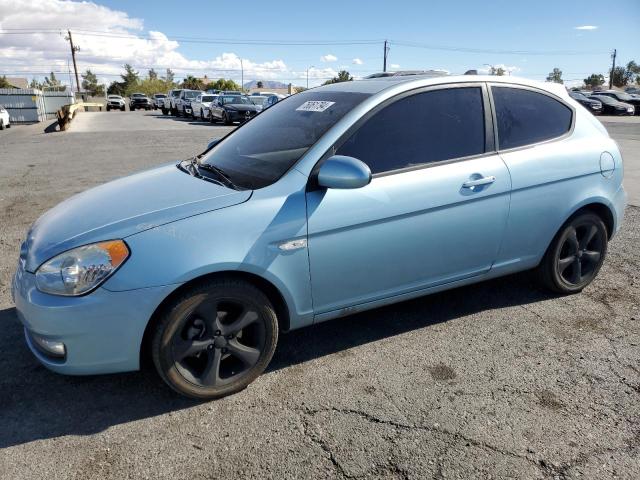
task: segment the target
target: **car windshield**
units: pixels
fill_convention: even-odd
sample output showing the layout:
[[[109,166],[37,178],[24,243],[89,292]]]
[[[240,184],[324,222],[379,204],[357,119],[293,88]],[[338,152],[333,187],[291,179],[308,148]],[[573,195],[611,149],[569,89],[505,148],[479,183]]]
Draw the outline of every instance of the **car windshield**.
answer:
[[[256,96],[252,96],[251,98],[250,96],[250,101],[256,105],[264,105],[265,100],[266,102],[267,97]]]
[[[228,96],[226,95],[222,97],[222,101],[223,105],[230,104],[252,104],[252,102],[246,97],[238,95],[230,95]]]
[[[366,93],[309,91],[297,94],[279,102],[227,136],[201,158],[201,163],[212,165],[222,170],[236,186],[247,189],[258,189],[269,185],[276,181],[296,163],[322,136],[332,126],[356,106],[370,96]]]
[[[170,95],[173,97],[177,97],[179,96],[181,91],[179,90],[175,90],[171,91]]]
[[[606,95],[593,95],[592,97],[597,100],[602,102],[603,103],[610,105],[618,103],[617,100]]]
[[[190,99],[194,98],[202,92],[196,91],[186,91],[184,97]]]
[[[137,98],[143,97],[146,95],[138,93],[134,93],[133,95],[132,93],[132,97]]]
[[[207,95],[203,96],[201,101],[204,102],[212,102],[214,100],[215,96],[211,95]]]
[[[121,99],[121,97],[116,95],[109,95],[108,99],[118,100],[116,99]]]
[[[624,101],[633,100],[633,97],[627,93],[619,92],[618,93],[617,91],[616,96],[619,100]]]
[[[155,94],[154,97],[157,98],[165,98],[168,97],[164,94]]]

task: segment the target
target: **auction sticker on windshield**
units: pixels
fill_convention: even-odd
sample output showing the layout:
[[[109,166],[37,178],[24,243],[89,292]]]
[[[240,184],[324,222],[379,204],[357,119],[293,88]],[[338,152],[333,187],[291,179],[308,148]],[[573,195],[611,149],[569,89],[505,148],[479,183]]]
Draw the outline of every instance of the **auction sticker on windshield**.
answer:
[[[299,111],[320,112],[324,111],[334,104],[336,102],[326,101],[306,101],[295,110]]]

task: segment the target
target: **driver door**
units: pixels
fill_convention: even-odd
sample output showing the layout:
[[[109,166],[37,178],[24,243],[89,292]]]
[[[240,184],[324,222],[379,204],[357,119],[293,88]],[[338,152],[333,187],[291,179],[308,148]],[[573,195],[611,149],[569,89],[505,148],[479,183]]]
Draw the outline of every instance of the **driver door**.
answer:
[[[373,302],[379,302],[459,280],[483,275],[490,270],[499,250],[508,214],[511,183],[509,172],[501,158],[495,153],[486,89],[483,85],[465,84],[460,86],[432,89],[402,97],[384,106],[348,134],[346,140],[337,145],[336,154],[358,158],[370,167],[374,177],[369,185],[355,190],[315,189],[307,193],[308,223],[308,244],[315,318],[331,318]]]

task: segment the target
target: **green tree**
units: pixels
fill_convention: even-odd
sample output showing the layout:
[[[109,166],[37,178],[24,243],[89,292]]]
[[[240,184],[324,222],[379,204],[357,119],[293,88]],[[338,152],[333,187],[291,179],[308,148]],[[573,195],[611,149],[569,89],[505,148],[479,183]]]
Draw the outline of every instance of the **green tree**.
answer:
[[[93,96],[104,96],[104,86],[99,84],[98,83],[97,76],[88,68],[82,76],[82,89],[87,92],[88,92]]]
[[[211,82],[204,86],[204,90],[239,90],[242,88],[236,83],[230,79],[224,79],[220,78],[214,82]]]
[[[124,82],[120,82],[114,81],[108,86],[107,90],[107,94],[112,95],[125,95],[125,86]]]
[[[150,80],[154,80],[158,79],[158,75],[156,71],[152,68],[148,70],[148,77]]]
[[[552,72],[550,72],[546,79],[548,82],[552,82],[556,83],[563,84],[562,76],[562,72],[563,71],[558,68],[554,68]]]
[[[204,87],[204,83],[199,79],[191,75],[187,75],[187,76],[182,83],[182,88],[197,90],[202,90]]]
[[[0,88],[13,88],[13,87],[8,81],[5,75],[4,74],[1,78],[0,76]]]
[[[497,67],[491,66],[489,71],[489,75],[502,76],[503,76],[506,74],[506,70],[502,67]]]
[[[627,85],[629,81],[629,77],[628,77],[626,68],[623,66],[616,66],[613,72],[609,71],[609,74],[612,75],[612,81],[613,85],[618,87],[622,87]]]
[[[43,88],[46,88],[45,87],[49,90],[53,90],[64,91],[66,88],[66,86],[63,86],[61,82],[56,77],[54,72],[51,72],[49,77],[45,77],[43,84]]]
[[[341,70],[336,77],[334,77],[331,79],[324,82],[324,85],[349,81],[353,81],[353,77],[349,74],[349,72],[345,70]]]
[[[29,85],[30,88],[37,89],[41,89],[43,88],[43,84],[41,83],[34,77],[31,81]]]
[[[258,81],[256,85],[256,88],[261,89],[265,88],[264,87],[264,83],[262,81]]]
[[[640,65],[636,64],[636,62],[632,60],[626,66],[626,71],[625,75],[627,78],[627,83],[633,83],[634,79],[638,83],[640,83]]]
[[[592,89],[596,87],[598,87],[604,84],[605,83],[605,79],[603,75],[601,74],[594,74],[596,73],[592,74],[588,77],[584,79],[584,83],[587,87]]]
[[[123,67],[125,70],[124,74],[120,74],[122,79],[125,87],[125,91],[128,91],[135,87],[139,80],[139,73],[129,64],[125,64]]]
[[[174,82],[175,75],[173,71],[167,67],[165,76],[163,78],[164,81],[168,83],[173,84]]]

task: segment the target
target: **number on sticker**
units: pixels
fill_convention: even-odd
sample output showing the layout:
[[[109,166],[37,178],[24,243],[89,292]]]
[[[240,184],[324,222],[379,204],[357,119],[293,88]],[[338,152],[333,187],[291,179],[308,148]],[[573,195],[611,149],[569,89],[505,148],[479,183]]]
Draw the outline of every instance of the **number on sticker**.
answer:
[[[328,101],[307,101],[300,106],[295,110],[299,111],[320,112],[326,111],[325,110],[332,106],[336,102]]]

